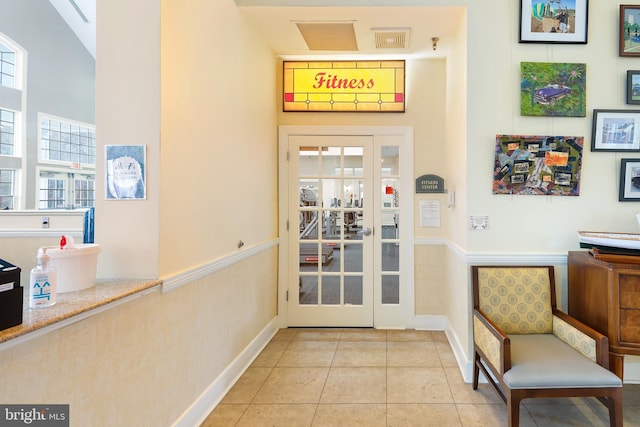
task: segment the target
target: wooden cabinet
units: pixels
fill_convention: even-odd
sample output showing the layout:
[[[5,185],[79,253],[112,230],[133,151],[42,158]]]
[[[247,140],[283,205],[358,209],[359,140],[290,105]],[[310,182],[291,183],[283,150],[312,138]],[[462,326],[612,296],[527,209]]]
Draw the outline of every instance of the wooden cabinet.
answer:
[[[609,337],[610,369],[621,378],[623,377],[624,355],[640,355],[640,258],[638,263],[618,262],[613,256],[606,260],[594,258],[588,251],[576,251],[568,253],[568,310],[569,314]]]

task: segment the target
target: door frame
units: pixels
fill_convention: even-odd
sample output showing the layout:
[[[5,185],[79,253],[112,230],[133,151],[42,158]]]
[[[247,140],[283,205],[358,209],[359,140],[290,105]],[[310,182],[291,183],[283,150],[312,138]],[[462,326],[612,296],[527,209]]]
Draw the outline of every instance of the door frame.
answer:
[[[384,305],[382,310],[376,310],[377,305],[374,301],[374,315],[373,324],[375,328],[386,329],[400,329],[407,328],[415,317],[414,254],[414,201],[413,158],[413,127],[409,126],[283,126],[278,127],[279,191],[279,216],[278,301],[278,320],[281,327],[289,327],[287,313],[288,269],[291,259],[288,242],[290,229],[295,229],[296,221],[292,221],[288,218],[289,204],[289,174],[288,157],[289,137],[295,135],[311,136],[352,135],[365,135],[384,140],[386,136],[401,137],[407,150],[401,156],[401,169],[407,169],[411,172],[401,175],[400,194],[407,194],[401,200],[404,206],[402,211],[403,219],[410,226],[401,228],[400,240],[406,243],[407,248],[402,253],[400,259],[400,273],[402,278],[400,293],[400,305]]]

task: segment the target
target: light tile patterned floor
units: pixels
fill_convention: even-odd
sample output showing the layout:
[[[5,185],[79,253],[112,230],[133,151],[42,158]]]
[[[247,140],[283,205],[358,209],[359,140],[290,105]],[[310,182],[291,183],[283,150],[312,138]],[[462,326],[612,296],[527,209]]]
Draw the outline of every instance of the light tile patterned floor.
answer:
[[[494,427],[507,425],[505,405],[487,384],[481,384],[477,392],[464,382],[444,333],[438,332],[406,330],[340,329],[281,329],[200,427],[405,427]],[[609,425],[607,409],[595,399],[526,399],[521,409],[521,427],[552,427],[567,426],[604,427]],[[640,427],[640,385],[624,385],[624,427]]]

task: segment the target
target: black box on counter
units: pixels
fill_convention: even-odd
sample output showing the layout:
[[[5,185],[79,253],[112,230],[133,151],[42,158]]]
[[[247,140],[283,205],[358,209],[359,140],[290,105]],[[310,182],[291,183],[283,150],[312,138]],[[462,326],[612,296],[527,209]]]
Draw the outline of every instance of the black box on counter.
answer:
[[[19,267],[0,259],[0,331],[18,325],[22,324],[23,312],[23,288],[20,284],[20,276],[21,270]]]

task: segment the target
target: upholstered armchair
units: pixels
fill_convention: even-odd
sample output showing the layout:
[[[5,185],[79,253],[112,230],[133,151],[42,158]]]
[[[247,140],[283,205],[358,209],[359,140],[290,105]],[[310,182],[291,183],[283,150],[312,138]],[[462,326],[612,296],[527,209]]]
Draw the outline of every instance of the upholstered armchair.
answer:
[[[556,308],[555,278],[553,266],[472,266],[474,354],[473,388],[477,390],[480,370],[507,405],[508,427],[519,426],[519,413],[521,400],[527,398],[586,397],[596,397],[608,407],[611,426],[622,427],[622,380],[608,370],[608,338]]]

